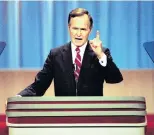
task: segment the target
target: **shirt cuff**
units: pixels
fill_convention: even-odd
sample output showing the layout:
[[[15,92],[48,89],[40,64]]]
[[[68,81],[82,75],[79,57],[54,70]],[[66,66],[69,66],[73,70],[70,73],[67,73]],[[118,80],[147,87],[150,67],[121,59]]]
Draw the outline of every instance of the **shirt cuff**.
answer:
[[[23,97],[20,95],[16,95],[16,97]]]
[[[107,64],[107,56],[104,54],[101,58],[100,60],[99,58],[99,62],[104,68]]]

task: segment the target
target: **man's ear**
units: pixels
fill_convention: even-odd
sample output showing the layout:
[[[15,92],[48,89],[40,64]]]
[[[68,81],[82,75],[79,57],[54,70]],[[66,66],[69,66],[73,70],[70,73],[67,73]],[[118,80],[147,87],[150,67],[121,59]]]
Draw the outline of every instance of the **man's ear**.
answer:
[[[68,23],[68,31],[70,34],[70,25]]]
[[[94,23],[90,28],[90,34],[91,32],[93,28]]]
[[[70,26],[70,22],[68,25],[68,28],[70,28],[71,24]]]
[[[90,33],[88,34],[91,34],[92,30],[93,27],[90,28]]]

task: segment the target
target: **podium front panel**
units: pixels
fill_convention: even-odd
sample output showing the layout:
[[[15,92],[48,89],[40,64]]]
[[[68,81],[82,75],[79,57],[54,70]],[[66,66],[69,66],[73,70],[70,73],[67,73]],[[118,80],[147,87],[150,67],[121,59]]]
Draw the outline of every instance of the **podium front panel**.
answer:
[[[56,132],[55,130],[57,129],[57,133],[55,134],[60,134],[59,129],[65,131],[69,133],[73,129],[78,132],[84,130],[90,131],[94,133],[96,129],[101,129],[104,135],[104,132],[108,133],[107,135],[112,135],[108,132],[116,133],[113,135],[120,135],[118,134],[128,130],[131,135],[144,135],[144,130],[147,123],[146,120],[146,108],[145,99],[142,97],[14,97],[8,99],[6,114],[7,114],[7,124],[11,133],[16,131],[24,130],[25,128],[29,128],[32,130],[40,129],[46,132]],[[138,134],[135,132],[141,132],[141,129],[143,133]],[[40,133],[42,131],[36,130]],[[45,128],[49,129],[45,131]],[[131,126],[131,131],[129,130]],[[14,133],[10,135],[15,135]],[[25,135],[30,135],[29,133]]]

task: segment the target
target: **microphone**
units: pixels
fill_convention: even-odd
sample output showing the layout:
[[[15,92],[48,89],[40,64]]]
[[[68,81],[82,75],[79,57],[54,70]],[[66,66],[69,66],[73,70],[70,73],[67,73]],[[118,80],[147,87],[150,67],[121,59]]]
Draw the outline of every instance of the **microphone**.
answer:
[[[78,66],[74,63],[75,64],[72,64],[73,71],[76,71],[77,67]]]
[[[72,64],[73,73],[75,70],[75,66],[76,65]]]

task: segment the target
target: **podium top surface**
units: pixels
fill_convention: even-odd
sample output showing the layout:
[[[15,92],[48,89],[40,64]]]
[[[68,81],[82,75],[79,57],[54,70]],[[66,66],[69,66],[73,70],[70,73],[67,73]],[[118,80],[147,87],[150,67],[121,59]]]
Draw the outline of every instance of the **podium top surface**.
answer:
[[[8,98],[7,102],[25,101],[140,101],[145,102],[145,98],[143,97],[127,96],[129,97],[125,96],[127,97],[110,97],[100,96],[94,97],[96,96],[92,97],[86,97],[88,96],[84,97],[85,96],[79,97],[50,97],[45,96],[41,97],[12,97]]]

